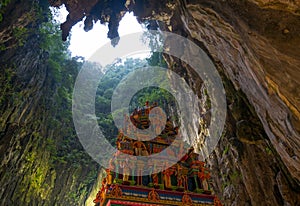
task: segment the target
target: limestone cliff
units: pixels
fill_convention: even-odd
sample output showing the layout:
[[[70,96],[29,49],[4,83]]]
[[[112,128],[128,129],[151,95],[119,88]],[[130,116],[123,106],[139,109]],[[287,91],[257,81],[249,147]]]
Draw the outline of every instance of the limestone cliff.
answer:
[[[224,135],[219,144],[218,148],[208,161],[212,167],[215,189],[222,198],[226,205],[298,205],[300,200],[299,189],[300,172],[299,149],[299,68],[300,64],[299,29],[300,22],[299,13],[295,12],[300,4],[292,4],[284,9],[280,5],[266,8],[262,8],[251,2],[241,1],[222,1],[218,2],[198,1],[176,1],[171,5],[166,6],[165,12],[156,14],[152,18],[166,21],[163,28],[189,38],[206,50],[223,76],[223,82],[225,86],[228,108],[227,120]],[[175,69],[181,71],[186,65],[179,62]],[[194,79],[190,72],[185,72],[188,79]],[[201,86],[194,89],[200,93]],[[169,61],[172,66],[174,61],[169,57]]]
[[[225,130],[216,150],[207,161],[211,165],[214,190],[226,205],[300,205],[300,100],[299,96],[300,72],[300,28],[299,1],[274,0],[270,1],[254,0],[235,1],[231,0],[213,1],[206,0],[190,1],[176,0],[150,1],[146,0],[126,1],[113,0],[107,1],[62,0],[60,1],[49,1],[51,5],[58,6],[64,3],[70,13],[66,23],[61,26],[63,39],[66,39],[70,28],[85,17],[85,30],[91,29],[94,21],[108,22],[110,30],[108,36],[112,38],[117,37],[118,23],[126,11],[134,11],[139,21],[152,20],[161,20],[158,24],[161,29],[177,33],[192,40],[206,51],[221,74],[226,92],[228,110]],[[27,205],[82,205],[92,187],[91,182],[96,179],[95,170],[97,166],[82,151],[78,141],[66,138],[74,135],[73,130],[66,132],[66,128],[73,128],[72,124],[63,112],[68,110],[68,95],[71,83],[67,85],[61,83],[70,76],[70,82],[76,75],[76,67],[70,60],[67,66],[72,69],[55,72],[53,62],[49,61],[49,54],[40,43],[39,36],[35,32],[41,23],[46,21],[47,16],[42,12],[48,9],[46,1],[1,1],[0,14],[1,97],[0,102],[0,149],[1,163],[0,176],[1,188],[0,192],[1,204],[6,205],[20,204]],[[201,96],[201,80],[194,78],[186,65],[171,57],[165,56],[171,68],[184,75],[196,92]],[[34,9],[37,3],[42,13],[37,13]],[[78,150],[72,153],[70,148]],[[79,158],[85,162],[76,162]],[[157,27],[155,23],[149,27]]]
[[[83,205],[86,198],[97,175],[98,166],[83,150],[75,134],[73,127],[71,113],[71,101],[72,89],[79,66],[77,62],[70,59],[64,59],[64,50],[62,42],[59,42],[61,34],[53,32],[55,31],[48,22],[49,12],[47,5],[34,1],[10,1],[4,9],[1,0],[1,10],[3,18],[0,24],[0,43],[1,47],[0,56],[0,165],[0,205]]]

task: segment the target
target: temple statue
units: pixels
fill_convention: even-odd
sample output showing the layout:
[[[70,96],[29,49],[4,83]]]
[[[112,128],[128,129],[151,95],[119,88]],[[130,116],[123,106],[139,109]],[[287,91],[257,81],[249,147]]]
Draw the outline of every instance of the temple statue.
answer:
[[[173,173],[170,169],[166,169],[168,170],[163,171],[164,183],[166,188],[171,188],[172,187],[171,182],[171,176]]]
[[[162,122],[151,117],[152,122],[149,121],[149,114],[152,114],[151,109],[158,107],[158,105],[147,102],[144,106],[139,109],[135,109],[133,113],[129,116],[124,115],[124,129],[120,130],[116,139],[117,151],[110,160],[109,166],[106,170],[106,176],[102,181],[102,185],[94,201],[95,205],[99,206],[112,205],[135,205],[139,204],[148,205],[181,205],[206,206],[210,205],[221,206],[221,202],[217,197],[213,195],[209,185],[210,173],[204,162],[198,159],[199,155],[195,153],[193,148],[186,148],[179,132],[179,127],[175,125],[169,118],[164,125],[158,125],[162,131],[154,138],[148,141],[143,141],[140,135],[137,141],[129,136],[135,132],[129,125],[140,128],[149,128],[149,124],[159,124]],[[151,158],[152,155],[160,152],[169,147],[174,141],[174,150],[168,150],[167,155],[159,157],[160,159]],[[180,161],[171,167],[162,171],[161,168],[164,168],[166,162],[170,161],[176,155],[181,157]],[[147,177],[141,175],[144,170],[152,171]],[[145,162],[144,156],[149,156],[148,162]],[[122,132],[127,130],[126,135]],[[127,123],[132,120],[132,124]],[[129,156],[122,156],[125,154]]]
[[[144,143],[140,141],[137,141],[133,143],[133,145],[136,157],[137,156],[142,156],[143,154],[143,150],[147,150],[147,149]]]
[[[129,180],[130,170],[130,166],[128,160],[129,159],[124,160],[126,161],[120,162],[120,166],[123,170],[123,181],[127,181]]]

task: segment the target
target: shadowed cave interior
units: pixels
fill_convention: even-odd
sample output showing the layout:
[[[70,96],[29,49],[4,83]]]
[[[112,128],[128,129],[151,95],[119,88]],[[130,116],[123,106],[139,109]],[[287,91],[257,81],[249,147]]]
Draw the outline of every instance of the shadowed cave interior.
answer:
[[[206,0],[195,1],[171,0],[154,1],[144,0],[97,0],[87,1],[81,0],[37,1],[2,0],[0,4],[0,138],[0,161],[1,205],[93,205],[104,178],[108,181],[107,171],[91,158],[84,149],[79,140],[74,127],[72,116],[72,97],[75,80],[83,65],[87,65],[92,69],[98,65],[86,63],[82,57],[71,57],[68,47],[71,29],[76,23],[84,21],[84,29],[87,33],[96,24],[106,24],[109,30],[107,37],[114,40],[110,43],[116,47],[120,41],[118,31],[119,23],[126,12],[133,12],[139,23],[143,24],[147,29],[172,32],[192,41],[206,53],[219,73],[225,90],[227,110],[224,129],[216,148],[205,161],[205,168],[200,165],[202,177],[209,170],[209,189],[190,174],[185,188],[183,182],[176,180],[166,183],[163,175],[156,180],[164,185],[154,187],[154,179],[128,179],[136,182],[132,187],[125,177],[126,183],[115,181],[121,187],[113,190],[115,199],[122,200],[118,192],[120,188],[126,198],[127,191],[145,193],[148,199],[157,203],[167,205],[165,197],[177,197],[182,205],[197,204],[198,194],[218,197],[222,205],[300,205],[300,84],[300,2],[277,0],[212,1]],[[110,142],[117,147],[116,141],[119,131],[111,126],[113,122],[111,117],[107,117],[110,111],[110,103],[108,99],[112,94],[112,90],[133,65],[154,64],[165,67],[181,76],[201,101],[200,108],[208,112],[202,116],[193,115],[191,119],[199,125],[198,136],[210,122],[209,103],[203,81],[188,64],[177,57],[165,54],[154,54],[147,60],[129,60],[118,65],[117,69],[113,66],[109,67],[105,81],[97,92],[96,107],[100,112],[98,121],[101,127],[106,127]],[[174,112],[165,102],[170,99],[166,92],[155,89],[156,95],[150,96],[151,90],[146,90],[135,98],[139,103],[133,103],[131,112],[137,107],[143,108],[146,98],[152,98],[150,103],[157,102],[157,96],[165,95],[166,100],[159,102],[170,113]],[[65,22],[60,25],[53,23],[49,7],[59,7],[64,5],[69,13]],[[185,162],[175,168],[172,175],[182,166],[190,167],[195,160],[191,150]],[[132,118],[141,129],[145,115]],[[136,157],[142,155],[142,150],[131,150]],[[164,133],[176,132],[174,124]],[[149,185],[138,190],[137,183]],[[207,204],[218,205],[211,198]],[[120,143],[122,151],[127,144]],[[188,195],[183,201],[184,189]],[[159,151],[159,147],[155,143],[153,147]],[[138,199],[131,199],[137,205]],[[125,205],[130,203],[111,203]]]

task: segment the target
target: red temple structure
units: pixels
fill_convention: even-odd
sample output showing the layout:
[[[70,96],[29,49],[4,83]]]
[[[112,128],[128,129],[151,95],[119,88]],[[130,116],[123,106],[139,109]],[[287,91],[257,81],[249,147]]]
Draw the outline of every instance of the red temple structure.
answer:
[[[156,124],[149,121],[149,112],[158,105],[149,106],[147,101],[146,106],[141,109],[137,109],[131,114],[129,118],[125,116],[123,131],[119,132],[116,142],[118,150],[110,162],[110,168],[106,169],[107,176],[102,180],[102,185],[94,201],[95,206],[118,206],[122,205],[131,206],[152,206],[165,205],[204,206],[208,205],[223,206],[215,195],[212,195],[212,191],[210,187],[210,174],[203,161],[198,160],[198,154],[194,153],[192,147],[183,153],[181,160],[174,165],[160,172],[145,176],[140,175],[143,168],[155,165],[156,168],[163,168],[164,161],[168,161],[168,156],[164,157],[158,161],[146,162],[140,160],[138,156],[146,156],[160,152],[169,146],[178,134],[178,127],[174,127],[173,123],[168,119],[161,133],[155,138],[149,141],[140,141],[132,139],[122,132],[126,130],[128,135],[134,130],[125,121],[130,121],[138,128],[148,128],[150,124]],[[122,159],[122,153],[130,154],[132,158]],[[182,145],[178,144],[176,152],[182,152]],[[163,126],[158,124],[157,127]]]

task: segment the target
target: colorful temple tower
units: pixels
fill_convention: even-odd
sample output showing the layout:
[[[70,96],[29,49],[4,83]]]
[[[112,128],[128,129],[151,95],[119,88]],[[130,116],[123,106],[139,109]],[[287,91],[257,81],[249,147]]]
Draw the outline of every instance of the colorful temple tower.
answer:
[[[193,152],[193,148],[183,151],[184,147],[180,144],[176,145],[177,151],[173,151],[180,154],[182,158],[174,165],[162,171],[158,168],[163,168],[164,164],[170,157],[167,155],[156,161],[145,162],[140,159],[141,156],[148,156],[152,154],[159,153],[170,145],[178,135],[178,127],[174,127],[173,123],[168,119],[164,126],[154,121],[150,123],[149,116],[150,111],[158,105],[156,104],[149,106],[147,101],[146,106],[141,109],[135,109],[133,113],[128,117],[124,116],[124,129],[119,132],[116,143],[118,149],[115,155],[110,159],[110,167],[106,169],[106,176],[102,181],[102,185],[94,201],[95,206],[121,206],[119,205],[134,206],[140,205],[147,206],[167,205],[202,206],[211,205],[218,206],[222,205],[216,196],[212,195],[212,191],[210,187],[210,174],[203,161],[200,161],[197,154]],[[156,124],[156,127],[160,127],[162,132],[155,138],[148,141],[143,141],[135,140],[129,137],[130,132],[134,132],[134,127],[130,124],[126,124],[130,120],[136,128],[148,128],[150,124]],[[161,172],[154,173],[155,171],[149,175],[143,177],[141,171],[146,167],[154,167]],[[131,158],[122,158],[122,154],[129,154]],[[127,135],[123,134],[126,129]]]

